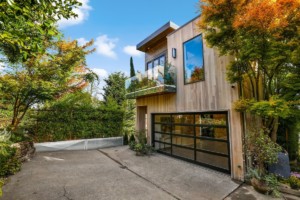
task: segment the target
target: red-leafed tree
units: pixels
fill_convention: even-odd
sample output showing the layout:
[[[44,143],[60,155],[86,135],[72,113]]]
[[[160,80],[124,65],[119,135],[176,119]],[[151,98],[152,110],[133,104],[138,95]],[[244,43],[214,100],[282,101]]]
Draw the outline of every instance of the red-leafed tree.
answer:
[[[208,43],[213,47],[217,47],[221,54],[231,55],[236,58],[228,67],[227,74],[228,80],[232,83],[238,82],[243,85],[244,92],[242,98],[249,104],[240,106],[245,111],[249,111],[261,117],[263,125],[269,133],[273,141],[276,142],[276,135],[278,127],[278,121],[280,117],[284,118],[291,115],[291,101],[299,101],[300,83],[299,75],[300,61],[299,57],[300,53],[300,0],[254,0],[250,1],[232,0],[204,0],[200,3],[202,15],[198,25],[205,31],[205,37]],[[240,101],[237,105],[241,105]]]
[[[300,96],[300,8],[300,0],[202,0],[200,4],[201,18],[197,25],[203,30],[207,43],[212,47],[217,48],[222,55],[230,55],[234,58],[227,68],[227,78],[232,83],[237,83],[242,90],[241,95],[241,99],[234,105],[236,109],[244,113],[248,113],[247,128],[257,128],[261,130],[247,131],[253,140],[251,146],[250,151],[255,154],[255,151],[262,156],[255,155],[258,168],[263,171],[263,165],[271,160],[267,161],[266,158],[270,158],[271,154],[277,156],[274,146],[277,141],[277,133],[280,119],[292,119],[292,123],[299,123],[299,110],[298,108]]]

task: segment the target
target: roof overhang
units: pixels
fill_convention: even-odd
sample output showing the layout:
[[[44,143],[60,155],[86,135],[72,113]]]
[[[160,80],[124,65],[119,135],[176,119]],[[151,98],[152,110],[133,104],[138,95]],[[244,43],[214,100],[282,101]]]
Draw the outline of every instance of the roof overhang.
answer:
[[[179,26],[174,23],[170,21],[164,25],[149,36],[137,45],[137,50],[139,50],[143,52],[146,52],[149,47],[153,46],[159,42],[163,39],[166,39],[166,36],[172,32],[179,28]]]

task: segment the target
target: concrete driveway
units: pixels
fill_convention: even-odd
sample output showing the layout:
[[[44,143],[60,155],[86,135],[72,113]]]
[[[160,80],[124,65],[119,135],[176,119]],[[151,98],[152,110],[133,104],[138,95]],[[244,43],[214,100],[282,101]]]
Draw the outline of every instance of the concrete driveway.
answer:
[[[135,156],[135,153],[124,146],[120,147],[99,150],[83,151],[66,151],[43,153],[39,153],[29,162],[23,164],[22,171],[11,177],[8,183],[3,189],[4,191],[3,200],[113,200],[142,200],[158,200],[179,199],[190,200],[195,199],[200,200],[209,199],[216,200],[223,199],[240,185],[231,180],[230,176],[196,165],[158,154],[148,157]]]

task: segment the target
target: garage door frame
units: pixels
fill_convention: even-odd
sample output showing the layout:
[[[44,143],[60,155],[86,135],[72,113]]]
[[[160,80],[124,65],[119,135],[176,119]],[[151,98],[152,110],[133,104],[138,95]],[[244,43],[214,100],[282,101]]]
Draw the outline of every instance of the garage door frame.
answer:
[[[151,130],[152,146],[155,147],[155,144],[166,145],[170,146],[170,153],[164,152],[166,151],[156,150],[160,153],[173,157],[178,158],[185,161],[193,163],[213,169],[219,171],[230,174],[231,172],[231,168],[230,145],[230,139],[229,128],[230,130],[229,121],[229,115],[228,111],[212,111],[210,112],[188,112],[166,113],[151,113]],[[190,136],[185,135],[184,138],[194,138],[194,148],[182,146],[174,144],[173,139],[174,136],[184,136],[182,135],[174,134],[173,131],[175,125],[180,126],[187,126],[194,127],[194,135]],[[213,138],[203,137],[196,136],[196,127],[206,127],[208,126],[215,128],[221,127],[226,129],[227,137],[227,141]],[[217,125],[203,125],[195,123],[195,115],[209,115],[212,114],[226,114],[226,124],[221,126]],[[197,152],[202,152],[205,154],[213,155],[214,156],[223,157],[227,158],[228,162],[228,169],[197,161],[196,156]],[[211,151],[207,151],[202,149],[198,149],[196,146],[196,140],[207,141],[215,141],[225,143],[227,144],[227,154],[220,153]],[[165,123],[155,122],[155,115],[169,115],[171,119],[174,115],[194,115],[194,124],[185,124],[175,123],[171,120],[171,122]],[[172,150],[177,147],[181,149],[194,150],[194,158],[192,159],[187,158],[175,155]],[[171,129],[170,133],[166,133],[155,131],[155,124],[159,124],[170,125]],[[155,139],[155,134],[162,134],[170,136],[170,142],[165,142],[159,141]]]

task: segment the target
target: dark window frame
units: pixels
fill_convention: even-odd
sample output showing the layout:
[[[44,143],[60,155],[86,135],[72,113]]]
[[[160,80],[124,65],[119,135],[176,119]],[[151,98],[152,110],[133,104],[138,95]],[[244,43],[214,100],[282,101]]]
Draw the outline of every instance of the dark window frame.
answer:
[[[188,112],[166,113],[151,113],[151,120],[152,131],[151,135],[152,141],[152,146],[155,147],[155,143],[166,144],[171,146],[171,150],[169,154],[163,151],[158,150],[158,152],[172,157],[179,158],[186,161],[201,165],[207,167],[229,174],[231,173],[231,161],[230,142],[229,131],[230,127],[229,122],[229,111],[212,111],[210,112]],[[207,137],[200,136],[196,136],[196,127],[206,126],[208,125],[196,124],[195,117],[200,114],[226,114],[226,125],[209,125],[215,127],[226,128],[227,139],[219,139]],[[205,163],[197,161],[197,152],[201,152],[216,156],[225,157],[228,159],[228,169],[227,169],[210,164]],[[227,144],[227,154],[219,152],[211,151],[204,149],[199,149],[196,142],[200,139],[200,140],[206,140],[220,142]],[[166,142],[162,142],[158,140],[155,140],[155,133],[162,134],[165,132],[155,131],[155,124],[170,125],[171,129],[170,133],[165,133],[170,136],[170,143]],[[172,115],[181,115],[179,114],[194,115],[194,124],[181,124],[175,123],[172,119]],[[193,160],[186,158],[174,155],[173,152],[173,146],[186,149],[194,150],[194,158]],[[194,147],[190,147],[173,144],[173,136],[177,136],[189,138],[194,138]],[[189,127],[193,126],[194,134],[189,135],[177,134],[173,133],[173,129],[175,125],[187,126]],[[170,122],[155,122],[155,115],[169,115],[171,120]]]
[[[163,64],[166,64],[167,59],[166,52],[165,52],[161,54],[150,61],[149,60],[146,64],[146,71],[150,69],[148,69],[148,64],[151,63],[152,63],[152,68],[151,69],[155,68],[154,67],[154,61],[157,60],[158,60],[158,64],[160,65],[160,58],[165,57],[165,63]]]
[[[183,56],[182,54],[183,58],[183,71],[184,73],[183,72],[184,79],[183,77],[184,85],[187,85],[200,82],[205,81],[205,68],[204,51],[203,36],[202,32],[201,34],[199,34],[188,40],[184,42],[183,42],[182,46]],[[189,42],[198,37],[201,36],[202,40],[202,46],[201,46],[203,54],[203,80],[201,80],[190,82],[187,83],[186,81],[185,72],[186,74],[185,69],[185,54],[184,52],[185,48],[185,44]]]

